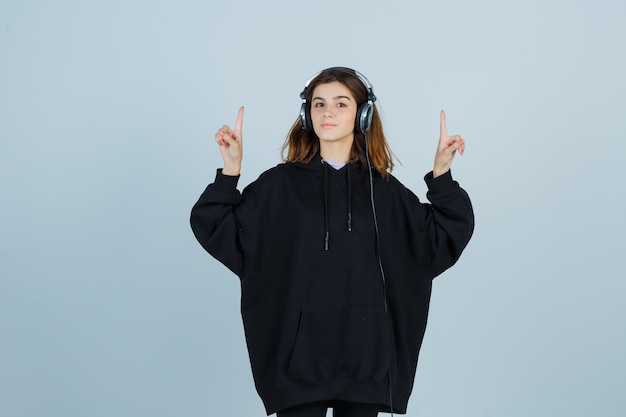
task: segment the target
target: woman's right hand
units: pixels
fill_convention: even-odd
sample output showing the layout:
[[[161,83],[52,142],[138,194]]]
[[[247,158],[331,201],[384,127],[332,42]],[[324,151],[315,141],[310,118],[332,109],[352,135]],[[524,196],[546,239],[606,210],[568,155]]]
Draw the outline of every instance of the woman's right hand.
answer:
[[[224,166],[222,170],[222,174],[232,176],[236,176],[240,174],[242,157],[242,129],[244,110],[243,105],[239,110],[235,125],[235,129],[233,131],[229,126],[225,125],[215,133],[216,142],[218,143],[222,157],[224,162]]]

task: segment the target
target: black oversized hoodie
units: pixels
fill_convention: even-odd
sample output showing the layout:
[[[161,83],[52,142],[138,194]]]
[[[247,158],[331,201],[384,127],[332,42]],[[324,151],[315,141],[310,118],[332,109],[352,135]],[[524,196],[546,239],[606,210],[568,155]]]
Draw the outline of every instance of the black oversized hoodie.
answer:
[[[215,182],[208,186],[192,210],[191,225],[196,238],[208,252],[239,276],[241,284],[241,309],[249,355],[256,387],[268,414],[296,405],[333,399],[378,404],[381,411],[404,413],[413,385],[419,352],[426,326],[432,279],[455,263],[472,235],[474,219],[469,197],[452,178],[449,172],[433,180],[431,172],[425,178],[430,204],[422,204],[415,195],[392,176],[384,178],[374,174],[374,199],[378,225],[378,245],[370,195],[368,170],[360,164],[348,164],[337,171],[318,157],[307,163],[284,163],[267,171],[241,193],[236,189],[238,177],[225,176],[218,171]]]

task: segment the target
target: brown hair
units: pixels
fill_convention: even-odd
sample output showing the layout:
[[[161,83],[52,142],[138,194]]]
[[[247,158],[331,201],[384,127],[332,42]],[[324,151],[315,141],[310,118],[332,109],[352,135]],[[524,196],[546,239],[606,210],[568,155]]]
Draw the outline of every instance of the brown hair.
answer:
[[[290,129],[282,149],[282,155],[284,162],[299,162],[308,163],[320,150],[319,139],[315,133],[303,129],[299,116]],[[377,108],[374,104],[371,128],[367,134],[368,147],[370,160],[373,170],[377,171],[382,177],[387,177],[394,167],[393,155],[384,135],[382,125]],[[315,88],[319,85],[334,82],[339,82],[347,87],[359,105],[367,101],[368,89],[363,82],[355,73],[343,68],[331,68],[320,73],[308,84],[306,100],[310,102]],[[354,138],[349,162],[361,162],[365,167],[367,163],[365,152],[365,135],[357,132],[355,127]]]

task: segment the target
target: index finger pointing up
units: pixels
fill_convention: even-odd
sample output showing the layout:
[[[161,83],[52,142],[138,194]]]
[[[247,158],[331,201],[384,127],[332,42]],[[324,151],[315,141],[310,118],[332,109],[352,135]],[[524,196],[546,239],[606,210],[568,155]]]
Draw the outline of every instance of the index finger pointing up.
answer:
[[[440,117],[440,136],[442,137],[447,136],[447,131],[445,114],[444,110],[441,110]]]
[[[244,111],[244,106],[241,106],[239,109],[237,119],[236,118],[235,131],[239,134],[241,134],[242,130],[243,121]]]

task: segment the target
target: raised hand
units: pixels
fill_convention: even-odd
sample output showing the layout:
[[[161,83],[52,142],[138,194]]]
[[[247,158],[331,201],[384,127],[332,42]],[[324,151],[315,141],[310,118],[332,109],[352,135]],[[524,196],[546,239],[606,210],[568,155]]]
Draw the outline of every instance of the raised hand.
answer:
[[[433,172],[433,177],[435,178],[447,172],[450,168],[455,155],[457,151],[462,155],[464,154],[465,146],[465,140],[459,135],[449,136],[447,132],[445,113],[442,109],[440,116],[440,136],[438,146],[435,157]]]
[[[242,105],[239,110],[235,125],[235,129],[233,130],[227,125],[225,125],[216,132],[215,139],[219,146],[222,157],[224,162],[224,166],[221,172],[225,175],[235,176],[240,174],[242,157],[242,128],[244,112],[244,108]]]

